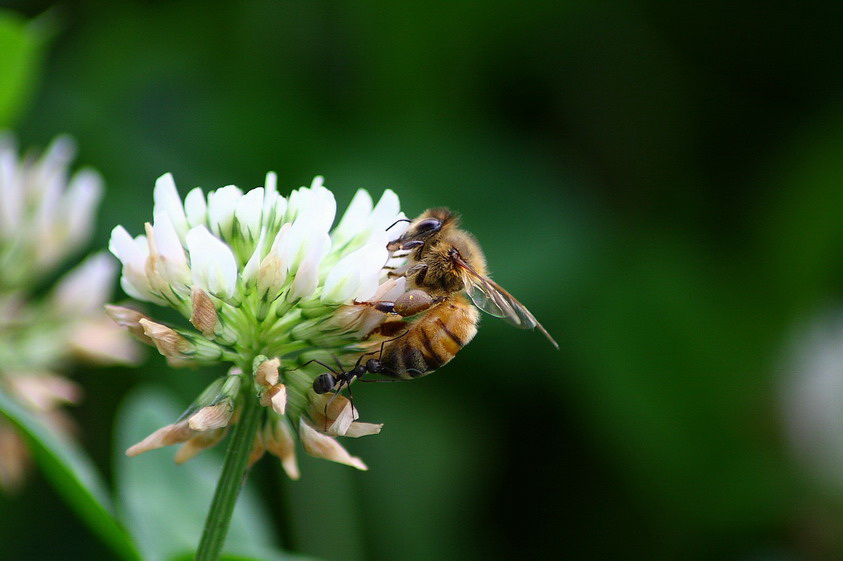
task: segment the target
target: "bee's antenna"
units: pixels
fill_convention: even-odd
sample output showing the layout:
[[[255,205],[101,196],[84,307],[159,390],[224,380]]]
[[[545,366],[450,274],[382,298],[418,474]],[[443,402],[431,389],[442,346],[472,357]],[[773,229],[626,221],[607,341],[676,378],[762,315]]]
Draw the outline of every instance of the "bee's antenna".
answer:
[[[397,220],[387,228],[386,227],[386,231],[388,231],[393,227],[399,223],[402,222],[412,222],[412,220],[407,218],[402,218],[404,219],[399,219]]]

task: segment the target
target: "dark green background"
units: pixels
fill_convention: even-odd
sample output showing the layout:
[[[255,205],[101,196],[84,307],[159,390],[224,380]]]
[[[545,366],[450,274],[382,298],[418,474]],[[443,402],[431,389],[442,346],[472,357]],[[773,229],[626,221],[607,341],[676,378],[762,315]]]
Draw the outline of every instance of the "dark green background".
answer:
[[[366,420],[386,422],[382,435],[348,444],[371,465],[368,474],[305,458],[302,482],[285,482],[273,460],[263,459],[255,472],[286,548],[335,560],[606,559],[843,559],[841,498],[797,469],[784,439],[776,389],[783,350],[793,326],[840,300],[843,274],[843,9],[831,3],[772,8],[769,4],[603,3],[123,2],[64,3],[50,14],[57,26],[38,88],[16,129],[24,145],[43,145],[59,131],[78,139],[81,162],[99,168],[108,183],[94,246],[102,246],[117,222],[136,234],[151,215],[151,190],[156,176],[171,170],[184,194],[191,186],[260,185],[267,170],[276,170],[284,192],[322,173],[343,206],[358,187],[395,189],[410,216],[436,204],[456,208],[484,246],[494,277],[529,306],[561,344],[557,353],[537,333],[521,332],[487,316],[475,341],[441,372],[413,383],[360,386],[354,394]],[[40,476],[21,496],[0,502],[3,559],[107,558],[110,554],[66,509]],[[85,446],[108,473],[114,412],[126,391],[147,381],[167,386],[187,405],[210,374],[172,370],[152,354],[141,370],[77,372],[89,395],[77,411]],[[6,3],[29,17],[51,8],[51,2]]]

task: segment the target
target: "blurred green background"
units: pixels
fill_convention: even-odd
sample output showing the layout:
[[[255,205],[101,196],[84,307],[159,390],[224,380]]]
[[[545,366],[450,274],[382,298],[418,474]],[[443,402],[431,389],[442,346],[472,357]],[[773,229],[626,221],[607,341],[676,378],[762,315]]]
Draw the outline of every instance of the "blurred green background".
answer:
[[[556,353],[538,333],[522,332],[487,316],[477,338],[445,370],[413,383],[360,386],[354,393],[365,420],[386,422],[382,435],[347,444],[371,466],[368,473],[304,458],[302,480],[291,484],[271,458],[260,462],[252,476],[272,513],[271,523],[285,549],[333,560],[612,559],[843,559],[843,495],[797,463],[784,429],[779,381],[792,330],[841,299],[843,271],[843,5],[816,3],[788,9],[765,4],[486,2],[67,2],[4,2],[25,18],[47,13],[53,35],[27,106],[12,124],[23,146],[42,146],[62,131],[78,139],[81,163],[99,168],[109,188],[99,216],[95,246],[102,246],[118,222],[135,234],[150,216],[154,178],[170,170],[184,193],[192,186],[261,185],[265,171],[274,169],[285,192],[321,173],[343,207],[358,187],[396,189],[409,216],[436,204],[456,208],[484,246],[494,277],[528,306],[562,345]],[[40,475],[20,495],[0,500],[0,541],[5,559],[108,559],[111,554],[72,514]],[[76,372],[89,395],[74,412],[83,427],[83,445],[110,475],[114,416],[125,393],[144,382],[166,387],[186,406],[211,373],[171,370],[152,353],[143,368]]]

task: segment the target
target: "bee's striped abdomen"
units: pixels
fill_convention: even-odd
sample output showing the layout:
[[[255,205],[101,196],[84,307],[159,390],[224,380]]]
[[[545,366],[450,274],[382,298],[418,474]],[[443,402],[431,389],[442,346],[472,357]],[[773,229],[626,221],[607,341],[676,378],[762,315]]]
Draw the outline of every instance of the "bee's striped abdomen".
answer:
[[[385,367],[389,370],[388,375],[404,379],[412,379],[431,373],[451,360],[476,334],[478,317],[478,312],[461,294],[445,301],[426,312],[410,326],[406,335],[397,339],[385,348],[381,360]]]

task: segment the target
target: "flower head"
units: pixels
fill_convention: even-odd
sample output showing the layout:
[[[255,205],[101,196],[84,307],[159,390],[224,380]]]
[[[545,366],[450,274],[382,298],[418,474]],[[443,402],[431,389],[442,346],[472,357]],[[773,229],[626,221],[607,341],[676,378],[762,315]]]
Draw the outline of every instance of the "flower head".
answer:
[[[19,156],[11,135],[0,135],[0,390],[12,395],[58,430],[66,431],[73,424],[58,407],[77,401],[82,393],[77,386],[58,374],[72,358],[95,363],[133,362],[137,357],[137,347],[103,314],[102,305],[109,300],[117,269],[113,259],[103,252],[90,256],[49,287],[44,281],[89,240],[95,211],[102,194],[102,182],[94,170],[82,170],[69,177],[68,167],[74,153],[74,144],[67,136],[56,139],[43,155]],[[28,456],[23,441],[10,425],[0,421],[0,488],[16,487],[22,480]]]
[[[267,174],[265,185],[245,192],[232,184],[205,194],[198,186],[181,199],[170,173],[158,178],[154,189],[153,220],[134,238],[120,225],[113,230],[109,248],[123,263],[121,285],[132,298],[176,309],[192,326],[169,327],[128,308],[109,307],[112,318],[158,349],[172,365],[226,361],[234,365],[227,376],[214,382],[175,423],[163,428],[128,450],[130,455],[177,442],[185,443],[176,458],[182,461],[218,441],[238,418],[244,399],[258,399],[265,409],[263,426],[255,444],[255,457],[266,449],[280,457],[289,476],[296,478],[294,435],[298,434],[306,452],[363,469],[366,465],[346,452],[334,437],[374,434],[380,426],[356,422],[356,413],[346,399],[337,395],[329,407],[311,387],[319,367],[305,365],[313,358],[349,364],[380,340],[373,331],[387,316],[353,302],[393,296],[403,293],[403,279],[387,280],[388,240],[401,233],[400,226],[388,232],[387,228],[403,217],[396,194],[387,189],[375,205],[366,190],[359,190],[335,228],[336,201],[320,177],[284,198],[277,191],[275,173]]]

